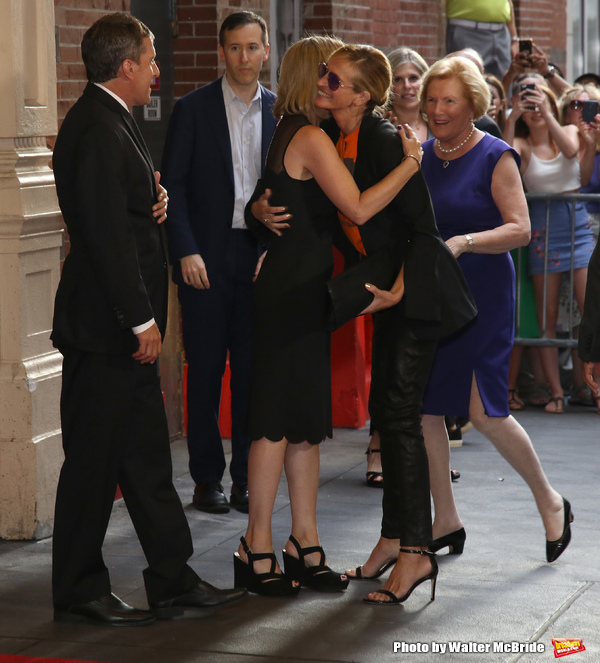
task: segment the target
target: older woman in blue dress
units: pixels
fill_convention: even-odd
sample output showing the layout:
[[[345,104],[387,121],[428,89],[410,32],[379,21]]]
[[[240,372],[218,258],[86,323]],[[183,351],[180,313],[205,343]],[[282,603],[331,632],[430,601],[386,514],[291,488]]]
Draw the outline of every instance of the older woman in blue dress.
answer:
[[[466,536],[454,499],[449,470],[449,444],[443,415],[469,417],[476,428],[490,440],[501,454],[524,479],[532,491],[546,531],[546,555],[549,562],[556,560],[570,542],[571,506],[550,485],[527,433],[510,414],[507,399],[509,362],[513,338],[514,310],[514,267],[507,251],[528,244],[530,233],[529,216],[517,165],[518,156],[506,143],[476,129],[473,123],[488,109],[490,96],[486,82],[473,64],[462,57],[440,59],[425,76],[422,87],[421,105],[435,139],[424,143],[423,173],[430,191],[440,233],[458,260],[478,307],[478,317],[458,333],[440,342],[425,395],[422,423],[429,460],[430,482],[435,509],[431,550],[435,552],[448,547],[450,553],[462,554]],[[382,537],[362,569],[364,576],[378,570],[391,556],[399,542]]]
[[[473,122],[486,111],[489,104],[489,90],[479,71],[468,60],[453,58],[439,61],[430,70],[423,83],[421,103],[435,139],[425,144],[424,174],[430,189],[440,231],[462,267],[478,307],[478,318],[455,337],[440,344],[424,402],[423,428],[430,461],[431,485],[435,505],[434,542],[430,549],[436,551],[448,545],[451,552],[462,552],[465,534],[454,502],[448,469],[448,447],[442,414],[469,416],[475,427],[491,441],[501,454],[524,479],[532,491],[546,531],[548,561],[554,561],[568,544],[572,517],[570,506],[550,485],[527,433],[509,413],[507,400],[508,370],[513,337],[514,305],[514,269],[508,250],[528,244],[530,236],[529,216],[517,165],[518,157],[508,145],[474,128]]]

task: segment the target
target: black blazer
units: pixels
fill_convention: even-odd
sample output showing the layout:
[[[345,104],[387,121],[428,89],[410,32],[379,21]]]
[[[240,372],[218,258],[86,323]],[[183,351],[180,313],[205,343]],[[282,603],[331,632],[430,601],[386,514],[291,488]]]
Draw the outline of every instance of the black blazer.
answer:
[[[170,256],[173,266],[173,279],[178,284],[182,283],[179,261],[182,257],[197,253],[201,255],[206,265],[209,277],[221,271],[230,239],[234,202],[234,181],[230,138],[222,89],[222,78],[184,96],[175,104],[170,122],[162,160],[162,181],[169,193],[169,218],[166,222]],[[276,96],[261,85],[262,105],[262,168],[276,124],[272,110]]]
[[[439,339],[459,329],[476,316],[476,306],[457,261],[439,235],[429,193],[422,172],[414,175],[390,204],[359,228],[367,256],[391,243],[398,267],[405,263],[405,293],[404,297],[405,315],[415,333],[422,339]],[[390,122],[374,115],[366,115],[362,121],[359,134],[354,177],[359,189],[363,191],[377,183],[402,161],[403,156],[402,143],[396,129]],[[335,244],[350,263],[357,261],[358,255],[340,228]],[[339,127],[330,119],[321,126],[335,143],[339,137]]]
[[[598,243],[593,253],[588,266],[588,273],[583,317],[580,324],[579,339],[579,356],[581,360],[588,362],[600,362],[600,248]]]
[[[152,161],[139,131],[128,111],[112,97],[96,85],[88,84],[82,96],[68,113],[58,134],[53,157],[53,166],[59,202],[70,236],[71,248],[65,262],[56,297],[52,340],[56,348],[108,353],[135,352],[139,343],[130,329],[154,318],[163,334],[166,328],[168,280],[166,252],[162,229],[152,216],[152,206],[157,200]]]

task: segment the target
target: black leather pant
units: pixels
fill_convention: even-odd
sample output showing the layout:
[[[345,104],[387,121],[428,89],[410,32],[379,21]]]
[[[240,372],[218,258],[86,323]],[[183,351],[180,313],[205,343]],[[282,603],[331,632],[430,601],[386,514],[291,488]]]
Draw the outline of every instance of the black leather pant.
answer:
[[[379,432],[381,443],[381,456],[384,482],[382,536],[391,539],[399,538],[404,546],[428,546],[432,539],[432,524],[428,461],[420,420],[422,401],[437,343],[417,339],[406,323],[401,304],[374,315],[374,326],[371,388],[369,406],[373,428]]]

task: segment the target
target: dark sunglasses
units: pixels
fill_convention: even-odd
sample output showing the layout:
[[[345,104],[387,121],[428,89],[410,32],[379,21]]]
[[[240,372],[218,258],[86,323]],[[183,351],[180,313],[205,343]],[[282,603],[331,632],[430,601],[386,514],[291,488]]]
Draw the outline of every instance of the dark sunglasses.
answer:
[[[583,106],[583,101],[579,100],[572,100],[569,104],[569,108],[572,110],[582,110]]]
[[[318,71],[319,80],[320,79],[327,75],[327,83],[330,90],[334,92],[338,90],[341,87],[352,87],[347,85],[342,84],[341,80],[336,74],[332,72],[328,72],[328,68],[327,63],[323,62],[319,64]]]

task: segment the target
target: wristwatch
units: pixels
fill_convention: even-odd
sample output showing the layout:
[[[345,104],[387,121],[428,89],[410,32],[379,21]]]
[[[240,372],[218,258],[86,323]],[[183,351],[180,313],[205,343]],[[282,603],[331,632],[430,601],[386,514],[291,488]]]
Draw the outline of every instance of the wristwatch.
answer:
[[[556,72],[555,71],[555,67],[549,63],[548,68],[548,72],[542,76],[544,77],[542,78],[549,79],[553,78]]]
[[[467,234],[465,237],[467,243],[468,249],[469,247],[469,252],[472,252],[474,248],[474,241],[472,237],[471,236]]]

